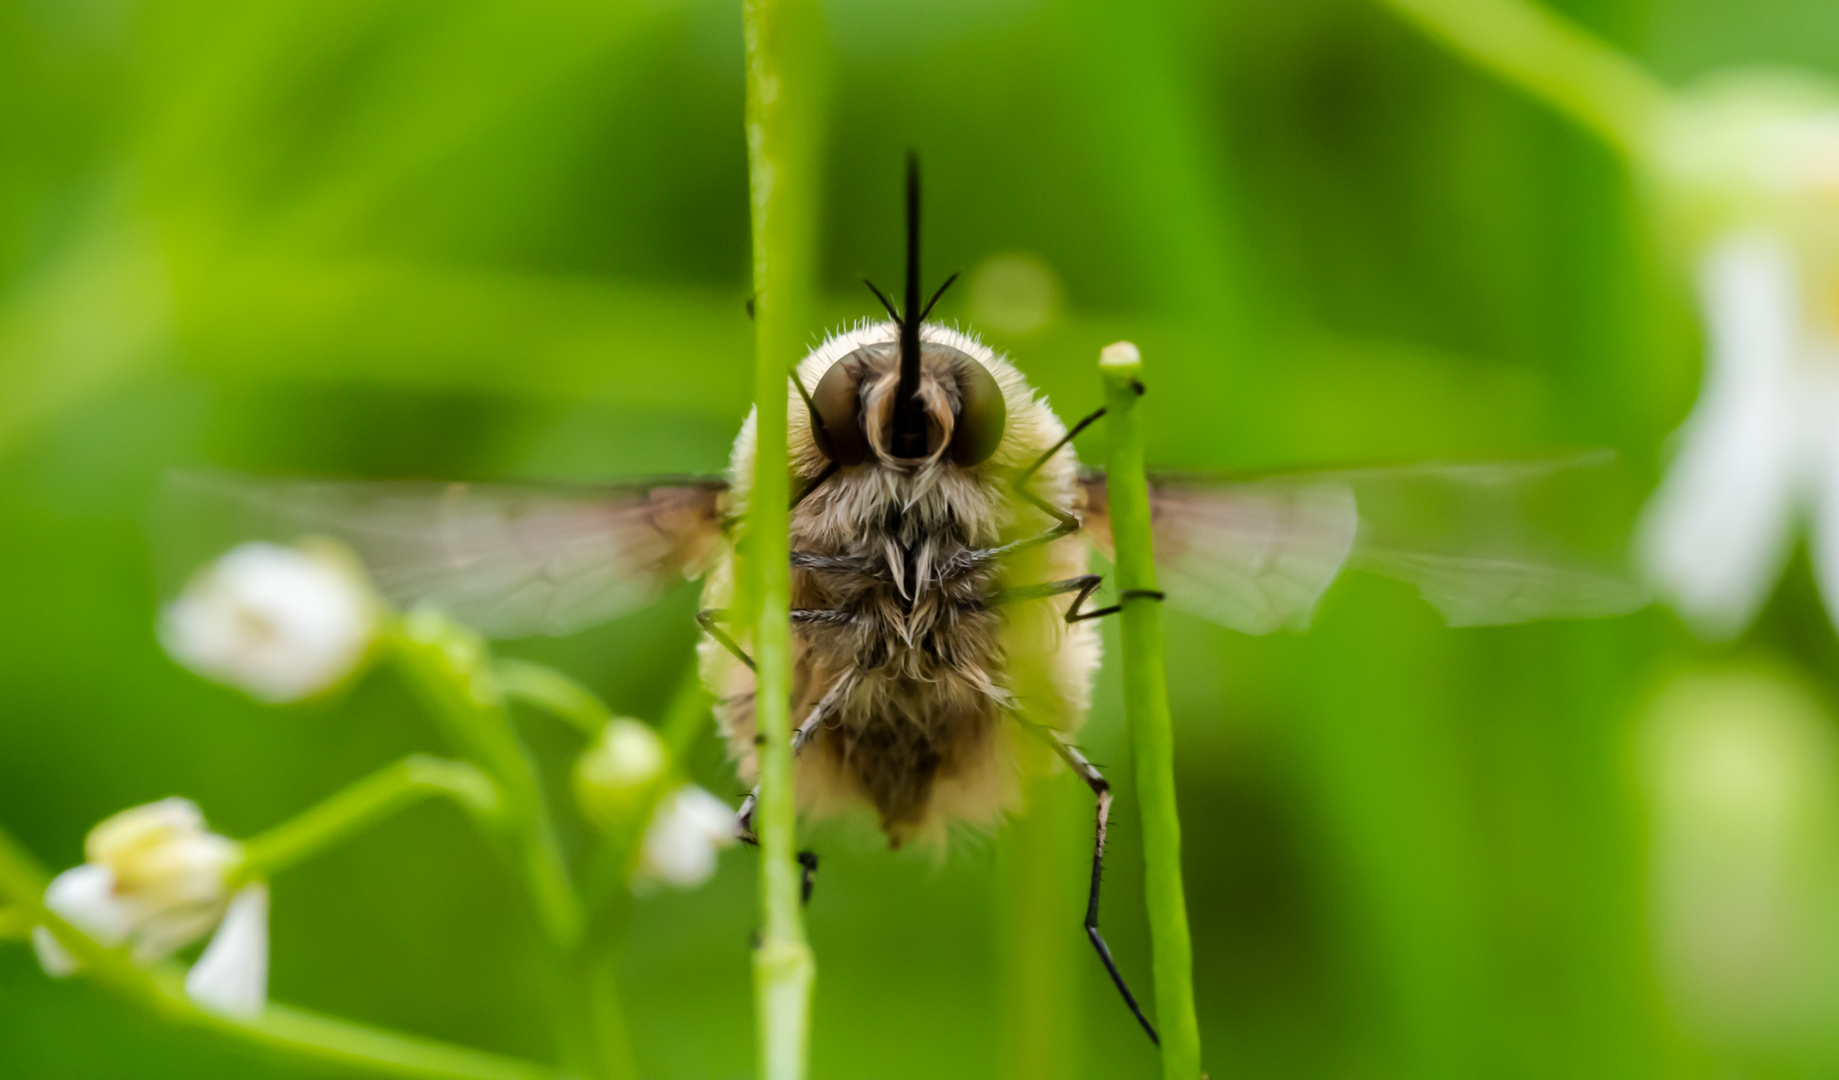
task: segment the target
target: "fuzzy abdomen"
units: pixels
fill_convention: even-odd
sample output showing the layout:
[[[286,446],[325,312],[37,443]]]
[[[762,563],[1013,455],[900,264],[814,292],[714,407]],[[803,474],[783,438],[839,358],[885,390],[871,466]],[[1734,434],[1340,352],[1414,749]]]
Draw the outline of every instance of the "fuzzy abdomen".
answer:
[[[991,740],[1009,699],[1004,686],[1000,637],[1002,614],[989,608],[994,573],[951,527],[906,537],[896,528],[870,527],[827,550],[803,549],[820,557],[794,569],[793,596],[799,645],[795,682],[812,709],[835,686],[841,687],[830,714],[806,742],[804,753],[874,806],[883,828],[896,843],[924,820],[938,778],[972,771],[991,756]]]

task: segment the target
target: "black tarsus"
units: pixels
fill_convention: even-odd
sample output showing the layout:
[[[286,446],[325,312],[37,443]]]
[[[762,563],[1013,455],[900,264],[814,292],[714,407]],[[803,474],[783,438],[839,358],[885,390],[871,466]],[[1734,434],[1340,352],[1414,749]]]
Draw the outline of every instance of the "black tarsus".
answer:
[[[1099,587],[1102,581],[1102,575],[1088,574],[1059,581],[998,591],[982,603],[987,607],[1047,598],[1071,592],[1078,593],[1064,614],[1064,622],[1071,624],[1116,614],[1122,610],[1121,601],[1136,598],[1147,598],[1160,601],[1166,599],[1165,594],[1159,591],[1134,589],[1124,590],[1119,594],[1120,603],[1090,611],[1081,611],[1082,607]]]
[[[801,880],[801,904],[808,906],[810,902],[814,888],[814,882],[818,867],[818,858],[815,852],[807,851],[798,852],[796,858],[802,869]]]
[[[1109,783],[1098,769],[1093,765],[1057,731],[1023,721],[1024,728],[1049,742],[1055,750],[1088,785],[1097,799],[1095,841],[1088,904],[1084,920],[1084,928],[1090,941],[1128,1008],[1154,1044],[1161,1045],[1154,1026],[1145,1015],[1118,968],[1098,925],[1098,917],[1109,810],[1112,800]]]

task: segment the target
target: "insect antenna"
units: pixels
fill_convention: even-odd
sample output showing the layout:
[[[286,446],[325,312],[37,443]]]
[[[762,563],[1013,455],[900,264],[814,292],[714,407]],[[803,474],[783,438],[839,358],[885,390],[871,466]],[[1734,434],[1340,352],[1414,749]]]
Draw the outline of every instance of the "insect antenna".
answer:
[[[937,302],[958,278],[960,274],[953,272],[933,295],[921,313],[919,320],[923,323],[930,314]]]
[[[873,293],[882,304],[891,319],[898,324],[901,322],[901,315],[892,302],[871,280],[864,278],[863,282]]]
[[[917,155],[910,153],[907,162],[906,204],[907,250],[903,314],[899,320],[900,367],[892,429],[898,456],[910,458],[922,456],[925,451],[925,417],[918,396],[920,381],[921,270],[920,265],[920,183]]]

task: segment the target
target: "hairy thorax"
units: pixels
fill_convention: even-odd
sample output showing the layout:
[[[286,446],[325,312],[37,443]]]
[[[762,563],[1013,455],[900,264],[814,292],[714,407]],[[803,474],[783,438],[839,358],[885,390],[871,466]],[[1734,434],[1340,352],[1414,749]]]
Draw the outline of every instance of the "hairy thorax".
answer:
[[[989,555],[999,540],[989,514],[968,513],[964,492],[954,499],[925,487],[927,478],[906,476],[884,484],[885,477],[850,478],[832,488],[825,499],[795,514],[793,588],[796,633],[795,716],[807,716],[826,695],[838,690],[822,724],[807,742],[804,753],[822,759],[861,788],[892,837],[922,818],[937,776],[955,774],[984,757],[1007,698],[999,634],[1003,614],[989,606],[997,571]]]

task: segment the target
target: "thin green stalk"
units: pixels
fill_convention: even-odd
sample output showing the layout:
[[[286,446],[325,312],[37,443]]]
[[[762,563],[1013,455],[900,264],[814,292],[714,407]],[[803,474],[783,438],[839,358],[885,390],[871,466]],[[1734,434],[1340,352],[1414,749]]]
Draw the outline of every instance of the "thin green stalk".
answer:
[[[610,1075],[626,1063],[602,1061],[589,1005],[578,993],[574,973],[585,922],[581,900],[566,864],[535,767],[517,737],[485,643],[476,633],[432,611],[417,611],[403,618],[390,636],[391,652],[411,686],[421,695],[454,743],[495,778],[503,795],[508,833],[529,899],[550,947],[549,984],[551,1020],[563,1066],[592,1080]]]
[[[1145,887],[1154,962],[1154,994],[1165,1080],[1195,1080],[1201,1075],[1199,1038],[1193,994],[1191,946],[1180,865],[1180,828],[1174,778],[1174,753],[1159,602],[1146,594],[1157,592],[1139,402],[1141,362],[1136,346],[1120,341],[1104,349],[1099,365],[1106,392],[1108,442],[1107,490],[1116,558],[1116,581],[1122,607],[1119,617],[1126,718],[1130,729],[1145,856]]]
[[[747,538],[751,601],[758,616],[752,643],[756,670],[755,705],[760,795],[753,822],[760,841],[761,935],[754,955],[759,1071],[765,1080],[798,1080],[805,1075],[815,963],[802,924],[790,736],[791,657],[789,543],[788,378],[802,355],[813,309],[813,247],[821,117],[821,23],[815,0],[742,0],[746,77],[745,127],[749,161],[756,352],[755,464]]]
[[[637,1078],[639,1074],[619,996],[615,962],[608,947],[580,957],[576,973],[577,992],[587,1004],[596,1042],[595,1051],[601,1061],[608,1063],[608,1076],[616,1078]]]
[[[503,808],[496,783],[471,764],[424,755],[413,755],[356,782],[294,818],[264,832],[244,843],[244,861],[239,873],[244,878],[266,877],[380,822],[384,818],[424,798],[440,795],[450,798],[481,820],[496,824]]]
[[[1643,156],[1657,116],[1667,100],[1667,90],[1635,62],[1578,27],[1542,7],[1524,0],[1380,0],[1438,40],[1487,70],[1538,97],[1590,129],[1631,158]]]
[[[420,693],[455,745],[485,768],[500,785],[527,889],[542,928],[560,953],[571,948],[581,926],[580,904],[553,829],[547,804],[533,765],[514,732],[483,642],[472,631],[431,612],[416,612],[403,619],[392,639],[392,653],[411,685]]]
[[[41,905],[47,875],[10,835],[0,829],[0,893],[28,915],[31,923],[45,926],[96,981],[120,997],[168,1022],[205,1031],[287,1059],[310,1058],[380,1075],[451,1080],[565,1080],[564,1074],[546,1066],[272,1004],[255,1020],[241,1020],[199,1008],[183,993],[182,980],[169,970],[147,970],[130,963],[123,951],[105,948]]]
[[[691,664],[685,673],[658,729],[670,753],[673,769],[679,768],[684,755],[688,752],[711,717],[713,698],[701,681],[695,664]]]
[[[604,702],[589,689],[563,673],[547,666],[514,659],[504,659],[497,662],[494,669],[499,688],[508,699],[529,704],[571,724],[590,739],[597,739],[612,716]]]

